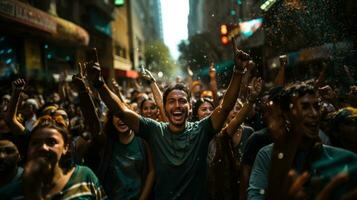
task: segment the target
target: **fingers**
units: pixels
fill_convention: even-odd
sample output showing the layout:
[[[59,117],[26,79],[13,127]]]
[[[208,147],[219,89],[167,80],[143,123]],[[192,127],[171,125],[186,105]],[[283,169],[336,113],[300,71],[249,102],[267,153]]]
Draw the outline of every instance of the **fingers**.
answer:
[[[20,78],[18,79],[17,79],[14,81],[12,83],[14,89],[23,89],[26,84],[26,81],[24,79]]]
[[[346,173],[342,173],[337,175],[320,191],[321,192],[317,195],[316,200],[325,200],[329,199],[330,196],[334,189],[338,186],[347,181],[348,181],[348,175]]]
[[[294,181],[293,181],[291,186],[289,190],[289,195],[294,196],[298,195],[299,193],[302,189],[304,184],[309,181],[310,175],[306,172],[305,172],[301,175],[296,177]],[[289,174],[290,176],[290,171]]]

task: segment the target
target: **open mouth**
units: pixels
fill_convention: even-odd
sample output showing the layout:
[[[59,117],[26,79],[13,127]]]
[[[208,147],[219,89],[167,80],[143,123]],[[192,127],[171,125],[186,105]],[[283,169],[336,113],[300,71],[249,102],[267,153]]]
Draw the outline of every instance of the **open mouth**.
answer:
[[[184,117],[184,112],[182,111],[174,111],[172,114],[173,118],[175,121],[179,121],[183,119]]]

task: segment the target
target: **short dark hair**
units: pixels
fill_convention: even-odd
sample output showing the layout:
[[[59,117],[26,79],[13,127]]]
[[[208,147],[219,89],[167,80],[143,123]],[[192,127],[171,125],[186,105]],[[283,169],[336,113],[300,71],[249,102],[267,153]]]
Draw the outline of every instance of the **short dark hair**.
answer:
[[[283,111],[284,110],[289,110],[290,104],[292,103],[293,97],[301,97],[307,94],[309,94],[313,95],[318,93],[315,90],[314,86],[306,82],[295,82],[291,84],[286,86],[281,93],[280,101],[280,105]]]
[[[167,87],[163,94],[163,103],[165,107],[167,101],[167,97],[170,92],[174,90],[179,90],[183,91],[187,94],[187,98],[190,103],[191,95],[191,94],[189,90],[184,84],[178,83],[177,84],[171,85]]]

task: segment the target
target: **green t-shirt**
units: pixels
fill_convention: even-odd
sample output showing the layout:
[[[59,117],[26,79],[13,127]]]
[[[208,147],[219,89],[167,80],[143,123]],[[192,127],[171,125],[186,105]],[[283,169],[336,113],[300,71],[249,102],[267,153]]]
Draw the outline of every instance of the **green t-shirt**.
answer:
[[[141,117],[140,122],[140,129],[138,135],[144,138],[150,145],[152,149],[155,165],[156,172],[155,199],[159,200],[180,199],[190,200],[199,199],[207,199],[207,163],[206,161],[209,142],[215,133],[214,129],[213,129],[210,117],[209,117],[197,122],[187,122],[184,132],[177,134],[171,133],[168,126],[168,123],[159,122],[146,118]]]
[[[69,180],[61,192],[53,195],[50,199],[53,200],[61,200],[65,199],[78,200],[86,200],[90,199],[92,200],[107,199],[103,189],[100,184],[97,177],[95,175],[88,167],[82,166],[77,165],[74,171]],[[1,199],[5,199],[9,200],[14,199],[24,199],[24,196],[22,188],[23,184],[21,179],[3,190],[0,190],[0,195]]]
[[[119,142],[114,142],[113,151],[111,161],[104,180],[103,185],[108,196],[111,199],[130,200],[139,199],[142,187],[145,182],[143,175],[146,167],[145,164],[146,164],[145,159],[146,159],[144,147],[143,139],[138,137],[134,137],[131,142],[127,144],[123,144]]]

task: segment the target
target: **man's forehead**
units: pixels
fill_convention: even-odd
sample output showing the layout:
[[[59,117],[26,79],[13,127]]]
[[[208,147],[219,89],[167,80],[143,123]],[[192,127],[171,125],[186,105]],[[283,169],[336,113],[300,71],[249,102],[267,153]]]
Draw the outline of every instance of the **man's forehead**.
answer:
[[[300,103],[314,103],[319,102],[319,99],[317,95],[315,94],[305,94],[305,95],[298,97],[297,96],[295,100]]]
[[[171,91],[170,91],[168,95],[168,98],[182,97],[187,98],[188,96],[188,95],[185,91],[176,89],[175,89]]]

